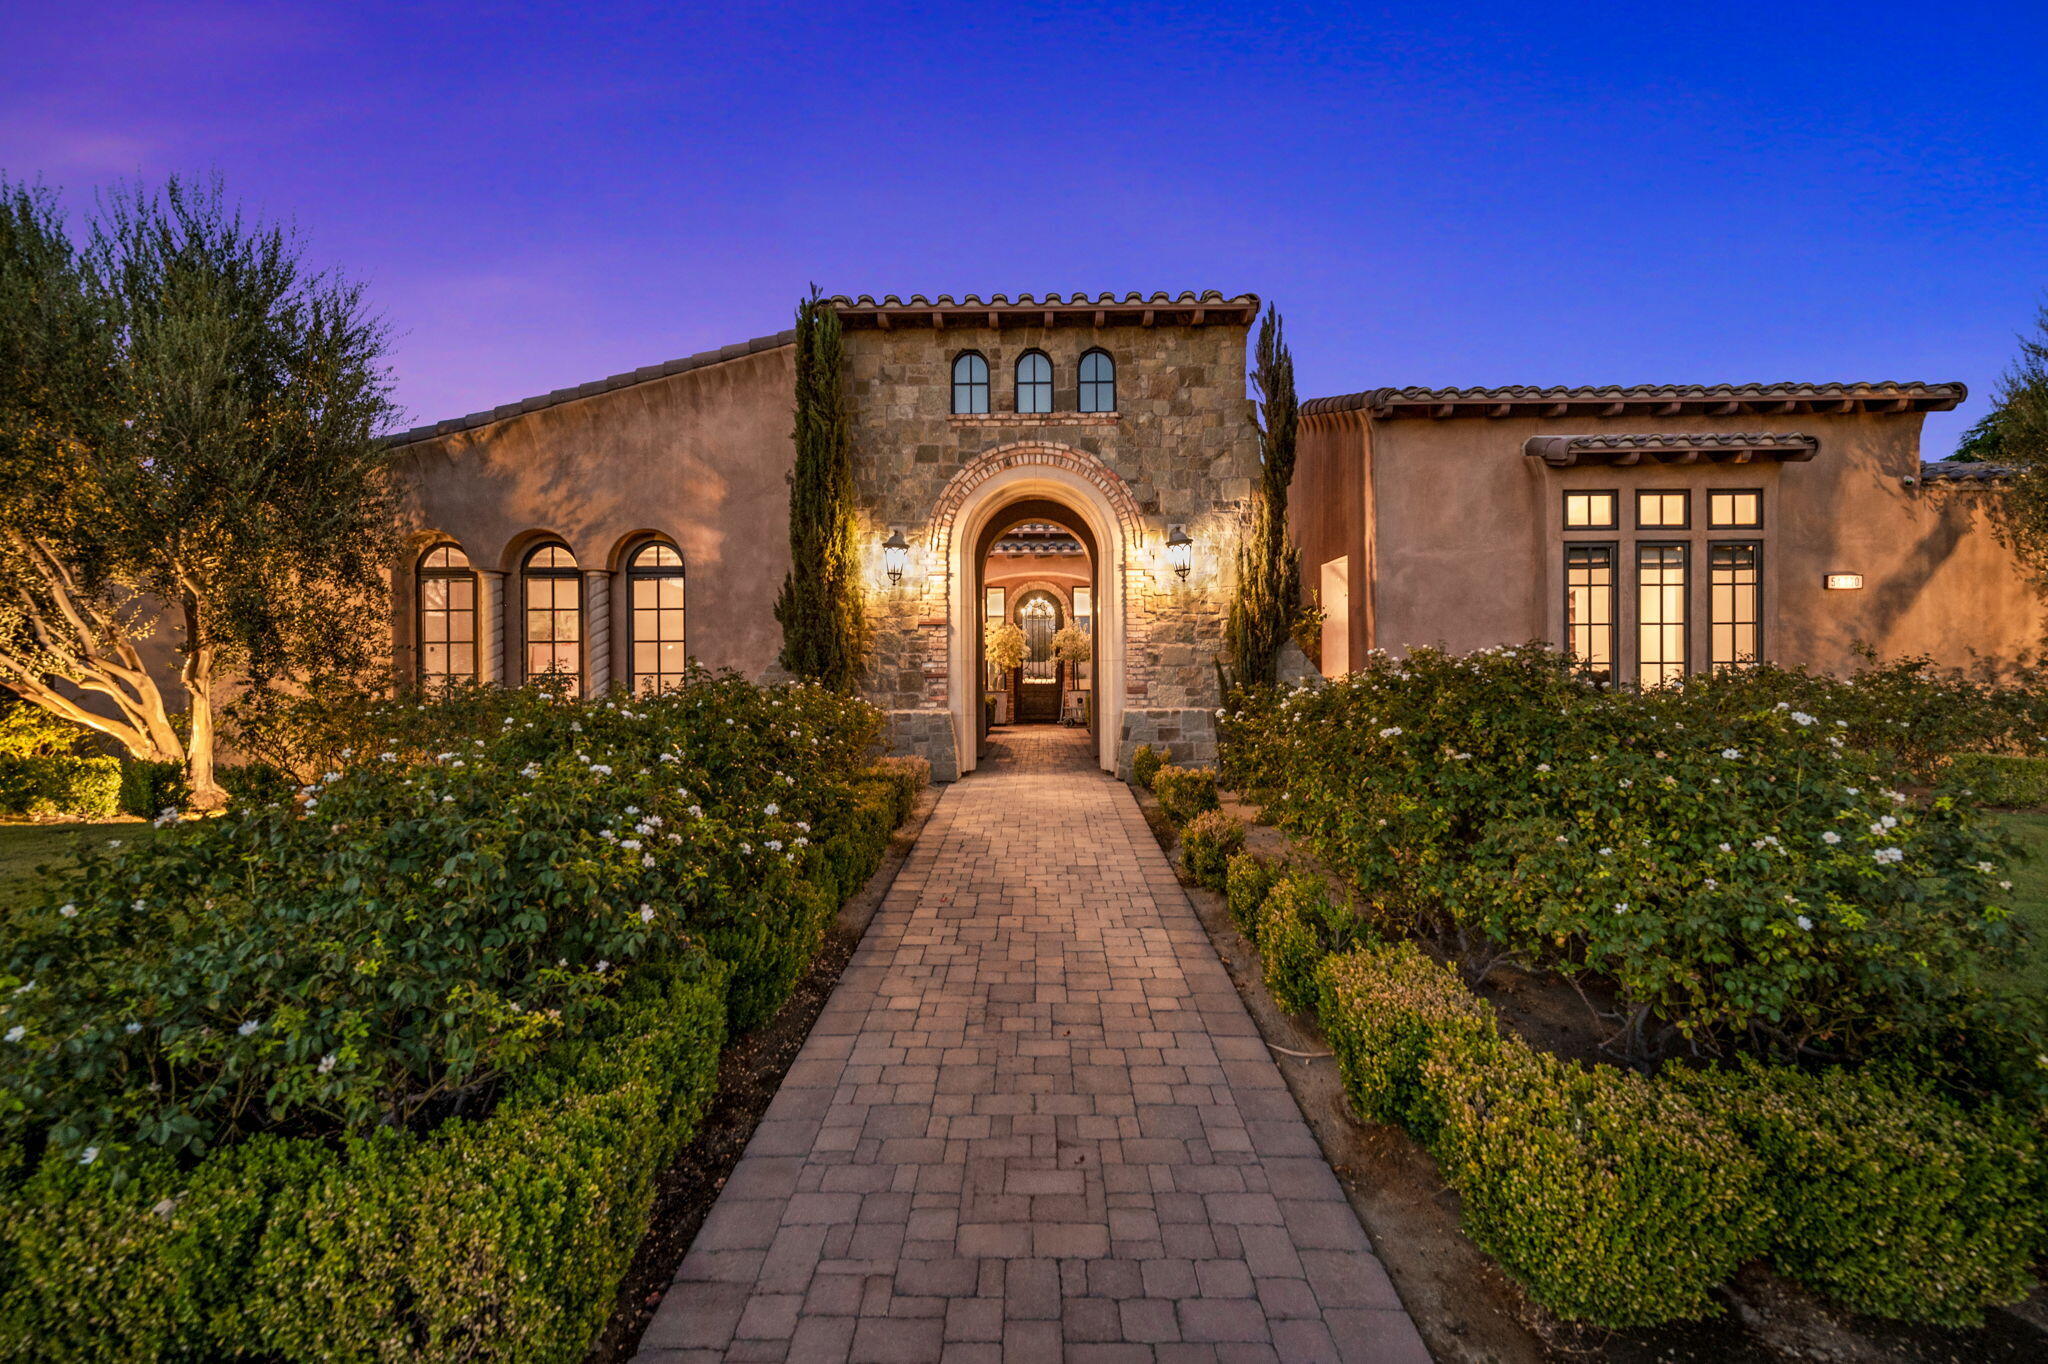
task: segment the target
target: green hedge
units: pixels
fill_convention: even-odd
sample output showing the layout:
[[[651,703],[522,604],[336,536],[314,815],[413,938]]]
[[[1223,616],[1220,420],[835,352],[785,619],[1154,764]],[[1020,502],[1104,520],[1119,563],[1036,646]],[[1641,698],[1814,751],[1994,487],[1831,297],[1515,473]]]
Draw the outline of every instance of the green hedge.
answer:
[[[1975,801],[1984,805],[2006,807],[2034,807],[2048,805],[2048,758],[1964,752],[1953,757],[1947,773],[1948,784],[1967,790]]]
[[[1180,854],[1182,864],[1189,876],[1199,884],[1217,890],[1224,890],[1229,862],[1241,850],[1247,830],[1242,821],[1219,810],[1211,810],[1195,816],[1182,831]]]
[[[1132,780],[1140,788],[1151,790],[1156,772],[1170,760],[1170,752],[1156,749],[1149,744],[1141,744],[1133,753],[1131,762]]]
[[[0,816],[64,817],[95,821],[109,819],[116,811],[121,778],[119,761],[110,757],[58,755],[0,756]]]
[[[1184,825],[1201,813],[1220,808],[1216,771],[1168,765],[1158,768],[1151,781],[1151,788],[1167,816],[1177,825]]]
[[[1227,863],[1225,892],[1227,905],[1233,921],[1241,933],[1251,936],[1255,931],[1259,914],[1278,874],[1278,870],[1253,853],[1241,852],[1231,857]]]
[[[1501,1036],[1492,1008],[1469,991],[1453,969],[1430,958],[1410,942],[1366,946],[1325,959],[1318,969],[1318,1017],[1335,1057],[1347,1096],[1357,1114],[1369,1120],[1401,1126],[1429,1146],[1443,1122],[1442,1102],[1423,1083],[1423,1062],[1434,1053],[1491,1053]]]
[[[293,1360],[577,1360],[608,1317],[617,1283],[645,1231],[657,1175],[691,1138],[712,1096],[724,1028],[722,968],[700,953],[609,1007],[575,1043],[559,1048],[480,1121],[449,1120],[424,1139],[388,1129],[337,1144],[261,1137],[216,1152],[189,1170],[160,1155],[114,1178],[105,1167],[53,1156],[0,1198],[0,1356],[41,1360],[217,1358],[251,1353]]]
[[[1330,936],[1335,912],[1323,878],[1303,869],[1284,871],[1272,884],[1256,921],[1255,940],[1262,960],[1264,985],[1287,1012],[1302,1014],[1313,1012],[1318,1002],[1316,971],[1331,949]]]
[[[155,819],[167,809],[179,809],[184,805],[188,794],[183,764],[175,761],[128,759],[122,762],[118,801],[121,812],[143,819]]]

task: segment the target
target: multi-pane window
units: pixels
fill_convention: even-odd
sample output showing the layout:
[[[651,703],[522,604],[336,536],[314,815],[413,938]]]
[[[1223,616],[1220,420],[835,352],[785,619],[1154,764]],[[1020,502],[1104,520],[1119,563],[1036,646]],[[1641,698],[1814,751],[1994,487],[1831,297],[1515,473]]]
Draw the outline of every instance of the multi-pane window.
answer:
[[[1099,349],[1093,349],[1082,355],[1079,366],[1078,410],[1082,412],[1113,412],[1117,410],[1115,362],[1108,353]]]
[[[418,568],[418,674],[422,686],[474,680],[476,676],[476,577],[464,552],[453,544],[432,547],[421,559]]]
[[[989,372],[986,360],[976,352],[966,352],[957,357],[952,366],[952,413],[967,415],[980,415],[989,413]]]
[[[1087,586],[1075,586],[1071,593],[1074,625],[1084,633],[1092,635],[1092,588]],[[1091,686],[1092,662],[1082,662],[1075,665],[1074,686]]]
[[[1748,529],[1761,527],[1761,493],[1756,490],[1709,491],[1709,526],[1715,529]]]
[[[686,680],[684,567],[680,554],[670,545],[654,542],[638,548],[629,561],[627,571],[632,689],[643,694],[679,686]]]
[[[1655,687],[1682,678],[1687,666],[1687,546],[1683,544],[1638,544],[1636,553],[1637,675],[1640,687]]]
[[[1021,414],[1045,414],[1053,411],[1053,378],[1051,360],[1040,351],[1028,351],[1018,359],[1016,369],[1016,411]]]
[[[984,634],[989,624],[1002,621],[1006,614],[1006,589],[999,587],[985,588],[984,617]],[[999,689],[1003,681],[1000,670],[991,663],[985,663],[985,687],[991,690]]]
[[[532,681],[551,677],[567,680],[571,692],[580,693],[582,685],[582,609],[581,576],[574,557],[567,547],[558,544],[541,546],[527,556],[521,573],[525,624],[525,676]]]
[[[1616,589],[1613,545],[1575,544],[1566,546],[1566,638],[1571,655],[1590,676],[1610,682],[1614,674]]]
[[[1637,527],[1647,529],[1683,529],[1689,527],[1689,494],[1685,491],[1639,490],[1636,495]]]
[[[1710,582],[1710,665],[1717,671],[1751,665],[1760,660],[1760,547],[1753,543],[1719,543],[1709,546]]]
[[[1612,491],[1587,491],[1564,493],[1564,525],[1567,530],[1617,529],[1617,494]]]

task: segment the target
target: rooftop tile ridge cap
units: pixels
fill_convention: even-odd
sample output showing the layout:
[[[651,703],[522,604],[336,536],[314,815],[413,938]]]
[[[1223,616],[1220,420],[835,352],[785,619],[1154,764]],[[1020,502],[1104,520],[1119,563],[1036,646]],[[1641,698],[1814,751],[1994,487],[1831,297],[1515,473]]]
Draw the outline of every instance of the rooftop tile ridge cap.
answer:
[[[867,294],[830,296],[826,301],[842,309],[899,308],[959,308],[1090,307],[1254,305],[1260,301],[1256,293],[1227,294],[1211,289],[1202,291],[1182,290],[1177,295],[1158,290],[1148,295],[1133,290],[1122,295],[1106,292],[1091,296],[1084,291],[1063,295],[1055,291],[1041,296],[1026,292],[1014,296],[998,292],[985,297],[971,292],[957,298],[949,293],[929,297],[917,292],[906,297],[891,293],[878,296]]]

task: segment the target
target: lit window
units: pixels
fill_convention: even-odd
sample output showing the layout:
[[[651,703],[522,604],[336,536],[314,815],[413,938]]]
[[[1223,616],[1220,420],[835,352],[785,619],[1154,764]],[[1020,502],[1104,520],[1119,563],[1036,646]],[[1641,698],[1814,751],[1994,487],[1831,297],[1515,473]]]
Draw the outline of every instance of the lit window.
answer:
[[[629,632],[632,690],[643,694],[680,686],[686,680],[688,663],[685,651],[685,585],[683,560],[673,546],[653,542],[639,548],[629,560],[627,578],[630,607]]]
[[[572,694],[582,690],[582,623],[581,576],[574,557],[564,545],[544,545],[529,554],[523,566],[522,578],[525,625],[525,677],[531,681],[550,678],[565,679]]]
[[[989,410],[989,371],[985,359],[977,353],[967,351],[955,359],[952,371],[952,410],[954,414],[972,415],[987,414]]]
[[[1761,526],[1761,493],[1755,490],[1709,491],[1709,525],[1715,529],[1738,528],[1757,528]]]
[[[1598,529],[1616,529],[1617,496],[1611,491],[1592,492],[1567,492],[1564,496],[1564,527],[1569,530]]]
[[[1570,545],[1566,547],[1566,639],[1570,654],[1588,675],[1604,682],[1613,679],[1615,636],[1615,598],[1614,547],[1610,545]]]
[[[1637,527],[1647,529],[1683,529],[1689,525],[1689,495],[1683,491],[1638,491],[1636,495],[1637,513]]]
[[[1053,383],[1051,362],[1043,352],[1028,351],[1018,359],[1016,370],[1016,412],[1023,414],[1044,414],[1053,411]]]
[[[476,672],[476,579],[465,553],[456,545],[444,544],[430,549],[420,560],[417,575],[418,619],[418,675],[423,686],[475,680]]]
[[[1081,357],[1079,371],[1078,407],[1081,412],[1113,412],[1117,410],[1115,363],[1106,351],[1094,348]]]
[[[1710,548],[1710,663],[1716,671],[1753,665],[1760,660],[1760,547],[1752,543],[1711,544]]]
[[[1675,681],[1683,676],[1687,662],[1687,545],[1643,544],[1637,546],[1637,661],[1639,686],[1649,688]]]
[[[1071,591],[1074,625],[1084,633],[1092,635],[1092,589],[1087,586],[1076,586]],[[1082,662],[1075,665],[1074,685],[1083,687],[1092,685],[1092,662]]]
[[[985,633],[987,624],[1002,621],[1006,613],[1006,598],[1005,589],[1000,587],[985,588]],[[985,663],[985,687],[990,690],[1000,689],[1004,680],[1001,672],[992,663]]]

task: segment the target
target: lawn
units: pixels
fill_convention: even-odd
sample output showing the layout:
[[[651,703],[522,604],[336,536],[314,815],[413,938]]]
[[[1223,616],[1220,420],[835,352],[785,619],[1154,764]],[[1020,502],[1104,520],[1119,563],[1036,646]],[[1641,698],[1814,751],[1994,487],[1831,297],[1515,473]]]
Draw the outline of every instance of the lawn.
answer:
[[[2048,813],[2014,813],[2001,813],[1992,817],[2023,847],[2028,856],[2010,870],[2015,886],[2014,906],[2033,940],[2020,975],[2038,997],[2048,996]]]
[[[0,916],[33,901],[40,880],[39,870],[69,865],[78,850],[96,840],[115,838],[130,840],[146,838],[154,831],[150,824],[138,821],[100,824],[0,824]]]

